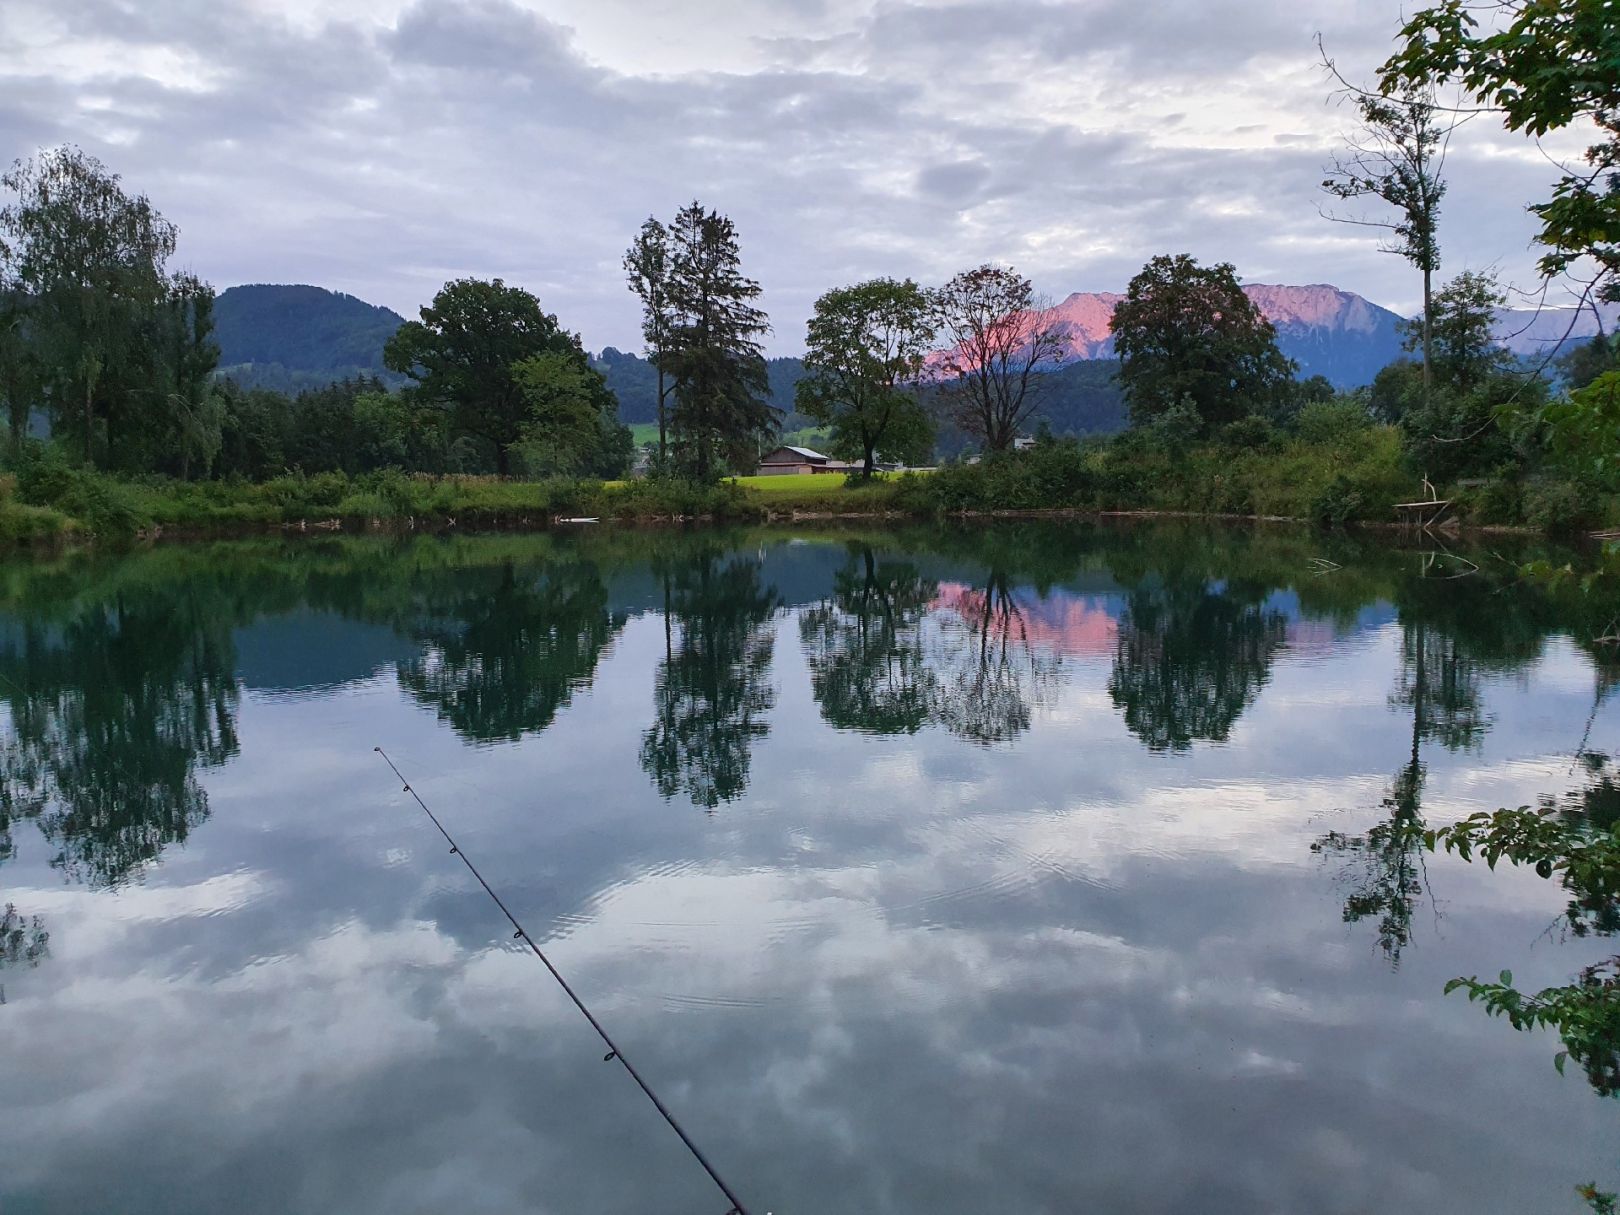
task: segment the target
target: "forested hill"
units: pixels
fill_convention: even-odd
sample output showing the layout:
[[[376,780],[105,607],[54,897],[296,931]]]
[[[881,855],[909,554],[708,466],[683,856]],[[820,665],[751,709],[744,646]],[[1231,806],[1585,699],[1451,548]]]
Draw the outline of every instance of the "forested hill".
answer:
[[[397,313],[350,296],[313,286],[253,284],[228,288],[216,298],[214,338],[221,350],[219,374],[247,387],[263,387],[292,392],[357,376],[378,376],[389,382],[400,382],[383,368],[382,347],[404,321]]]
[[[1107,434],[1125,428],[1126,416],[1122,393],[1114,378],[1119,363],[1113,358],[1080,359],[1042,376],[1040,413],[1028,429],[1035,430],[1043,420],[1055,435]],[[609,347],[591,362],[602,373],[619,401],[621,419],[629,424],[656,422],[657,381],[655,369],[644,358]],[[772,403],[784,412],[784,430],[790,431],[815,424],[793,413],[795,385],[804,373],[800,358],[780,357],[768,361]],[[947,430],[940,437],[941,452],[952,455],[966,444],[966,439]]]

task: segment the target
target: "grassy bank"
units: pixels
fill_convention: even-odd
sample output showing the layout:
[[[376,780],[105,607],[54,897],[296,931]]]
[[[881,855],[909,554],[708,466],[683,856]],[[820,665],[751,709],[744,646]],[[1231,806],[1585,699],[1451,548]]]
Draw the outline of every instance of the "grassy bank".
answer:
[[[1053,442],[982,462],[852,484],[837,476],[740,477],[709,487],[671,481],[513,481],[484,477],[424,477],[387,471],[360,476],[291,474],[258,483],[230,481],[121,480],[39,458],[0,480],[0,542],[31,543],[76,536],[219,535],[291,528],[522,527],[572,516],[645,521],[695,519],[741,521],[813,516],[939,515],[1045,511],[1149,511],[1290,518],[1332,525],[1395,520],[1395,504],[1422,496],[1422,479],[1402,459],[1398,437],[1390,427],[1367,427],[1326,440],[1286,439],[1253,444],[1210,442],[1172,446],[1131,435],[1100,443]],[[1620,525],[1620,501],[1566,482],[1518,479],[1507,474],[1440,489],[1455,501],[1461,524],[1525,526],[1552,532]]]

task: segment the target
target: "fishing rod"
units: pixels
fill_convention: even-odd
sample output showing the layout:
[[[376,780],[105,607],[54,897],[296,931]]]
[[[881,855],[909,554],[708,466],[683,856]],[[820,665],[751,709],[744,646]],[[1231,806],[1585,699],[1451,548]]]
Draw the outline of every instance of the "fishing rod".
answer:
[[[400,780],[404,792],[410,795],[450,846],[450,853],[458,857],[514,928],[514,939],[521,939],[539,960],[608,1048],[603,1062],[618,1061],[643,1092],[732,1206],[724,1215],[750,1215],[749,1211],[659,1097],[622,1052],[601,1024],[555,966],[457,844],[441,822],[379,745],[374,749]]]

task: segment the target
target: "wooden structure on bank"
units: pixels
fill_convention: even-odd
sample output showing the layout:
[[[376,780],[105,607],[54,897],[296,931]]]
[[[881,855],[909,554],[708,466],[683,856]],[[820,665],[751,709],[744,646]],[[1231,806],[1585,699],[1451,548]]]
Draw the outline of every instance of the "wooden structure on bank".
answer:
[[[1439,499],[1434,486],[1425,478],[1422,485],[1427,496],[1425,500],[1394,504],[1395,512],[1402,527],[1409,527],[1419,530],[1429,530],[1445,522],[1453,504],[1452,499]]]

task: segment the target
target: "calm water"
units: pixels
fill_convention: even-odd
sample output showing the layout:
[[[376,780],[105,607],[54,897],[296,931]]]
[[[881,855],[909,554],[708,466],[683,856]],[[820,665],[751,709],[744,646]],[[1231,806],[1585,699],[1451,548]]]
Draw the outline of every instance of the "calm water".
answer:
[[[1613,944],[1562,936],[1560,891],[1540,878],[1416,854],[1412,834],[1474,810],[1614,790],[1604,754],[1620,740],[1615,678],[1583,643],[1605,623],[1512,578],[1509,551],[1450,553],[1274,532],[1050,526],[965,531],[657,533],[233,544],[0,565],[0,695],[6,710],[0,902],[15,905],[0,962],[0,1104],[6,1143],[0,1210],[22,1212],[719,1212],[725,1204],[446,849],[372,750],[385,747],[758,1213],[1575,1211],[1575,1182],[1620,1183],[1620,1108],[1553,1070],[1554,1036],[1517,1033],[1441,988],[1449,976],[1512,969],[1521,987],[1563,983]]]

